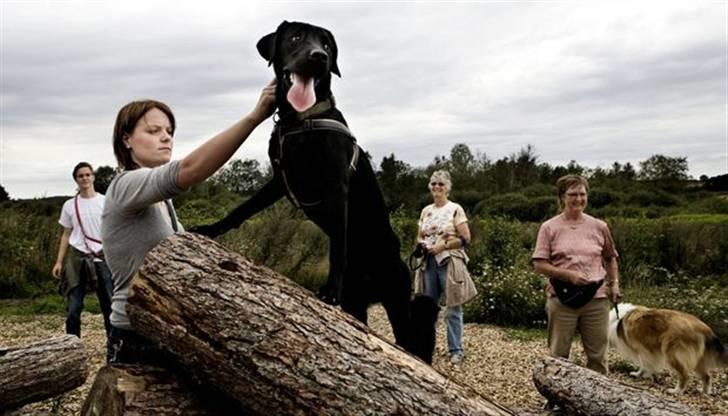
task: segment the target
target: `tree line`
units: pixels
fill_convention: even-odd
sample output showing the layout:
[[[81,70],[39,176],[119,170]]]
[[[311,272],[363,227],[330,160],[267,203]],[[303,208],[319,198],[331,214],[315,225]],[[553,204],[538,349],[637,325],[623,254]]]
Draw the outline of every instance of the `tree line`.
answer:
[[[510,155],[494,160],[481,153],[475,153],[465,144],[455,144],[447,155],[437,155],[426,167],[413,166],[391,154],[382,158],[378,164],[366,154],[375,169],[388,209],[414,215],[430,201],[427,182],[433,170],[446,169],[451,173],[453,185],[451,199],[461,203],[470,215],[498,216],[525,221],[540,221],[554,214],[557,209],[554,186],[556,179],[566,174],[580,174],[590,179],[590,209],[601,215],[616,217],[657,217],[678,213],[728,213],[727,202],[715,193],[728,191],[728,174],[710,178],[704,175],[698,179],[690,178],[687,157],[655,154],[635,165],[628,163],[613,162],[609,167],[586,167],[573,160],[565,165],[554,165],[540,161],[534,146],[529,145]],[[194,200],[198,195],[207,199],[221,197],[226,200],[249,197],[273,176],[270,165],[262,165],[255,159],[233,159],[204,184],[188,195],[181,196],[183,202]],[[96,189],[103,194],[117,171],[109,166],[100,166],[96,171]],[[0,202],[10,198],[0,184]]]

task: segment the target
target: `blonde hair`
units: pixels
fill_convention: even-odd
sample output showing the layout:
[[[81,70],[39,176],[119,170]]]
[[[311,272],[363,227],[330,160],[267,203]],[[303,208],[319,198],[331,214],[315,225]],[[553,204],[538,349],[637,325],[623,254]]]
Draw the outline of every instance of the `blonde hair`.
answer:
[[[437,180],[445,184],[444,188],[448,194],[451,190],[452,184],[450,175],[448,171],[444,170],[435,170],[432,174],[428,183],[428,188],[431,192],[432,188],[432,182]]]

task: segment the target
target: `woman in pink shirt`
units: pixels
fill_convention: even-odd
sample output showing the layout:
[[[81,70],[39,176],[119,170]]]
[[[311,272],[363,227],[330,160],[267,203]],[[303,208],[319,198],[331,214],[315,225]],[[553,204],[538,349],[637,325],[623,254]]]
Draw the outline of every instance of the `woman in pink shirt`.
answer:
[[[601,373],[607,373],[606,357],[608,318],[610,305],[609,300],[616,303],[620,295],[618,276],[617,250],[607,224],[585,213],[588,196],[588,181],[579,175],[566,175],[557,180],[558,195],[562,212],[541,225],[532,259],[536,271],[554,280],[554,284],[565,282],[581,287],[591,284],[598,288],[591,299],[582,306],[566,306],[557,296],[552,283],[547,283],[548,346],[552,356],[568,358],[574,333],[579,330],[587,360],[587,367]]]

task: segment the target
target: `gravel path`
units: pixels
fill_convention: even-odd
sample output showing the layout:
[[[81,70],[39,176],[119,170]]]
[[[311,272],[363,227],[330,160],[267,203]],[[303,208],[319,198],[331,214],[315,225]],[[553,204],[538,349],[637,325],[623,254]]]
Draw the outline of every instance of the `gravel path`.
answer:
[[[520,332],[482,324],[466,324],[464,342],[467,358],[457,366],[449,363],[445,344],[444,325],[441,321],[438,326],[438,342],[434,365],[437,370],[456,380],[470,385],[484,395],[514,409],[524,409],[535,411],[542,407],[544,400],[534,387],[531,377],[533,364],[546,353],[545,341],[542,335],[536,332]],[[62,396],[26,406],[17,415],[78,415],[82,404],[93,382],[96,371],[105,364],[104,359],[105,338],[101,316],[84,313],[82,338],[91,354],[91,375],[83,386]],[[63,334],[64,318],[54,315],[35,316],[0,316],[0,346],[17,345]],[[678,398],[678,400],[709,415],[728,415],[728,374],[724,370],[716,373],[714,388],[717,393],[709,397],[701,394],[699,381],[693,377],[686,393]],[[672,397],[665,391],[675,383],[672,377],[666,374],[660,376],[656,382],[638,381],[626,375],[627,366],[611,353],[609,363],[620,370],[612,372],[612,377],[622,382],[645,389],[660,396]],[[373,330],[389,340],[393,339],[381,307],[375,306],[370,309],[370,325]],[[584,363],[580,345],[574,344],[572,359]]]

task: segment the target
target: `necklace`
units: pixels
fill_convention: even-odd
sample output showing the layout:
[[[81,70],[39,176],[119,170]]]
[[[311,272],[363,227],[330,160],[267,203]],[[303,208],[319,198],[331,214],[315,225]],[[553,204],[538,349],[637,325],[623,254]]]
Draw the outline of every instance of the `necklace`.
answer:
[[[585,222],[585,218],[582,217],[578,219],[574,220],[569,219],[564,216],[564,220],[569,227],[570,229],[575,230],[581,225]]]

